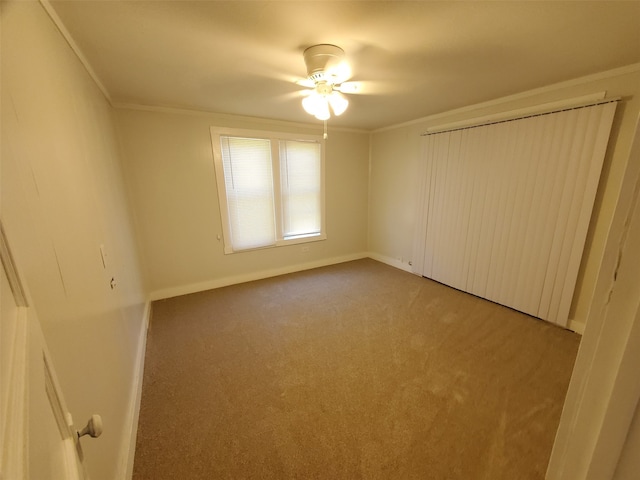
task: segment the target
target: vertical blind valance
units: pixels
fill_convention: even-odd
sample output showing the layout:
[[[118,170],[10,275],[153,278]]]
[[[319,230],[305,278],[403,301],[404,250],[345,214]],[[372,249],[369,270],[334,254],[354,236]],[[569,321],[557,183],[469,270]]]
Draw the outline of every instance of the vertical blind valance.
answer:
[[[414,241],[414,272],[459,289],[553,322],[566,325],[616,104],[612,102],[526,118],[432,134],[423,137],[422,169],[416,233]]]

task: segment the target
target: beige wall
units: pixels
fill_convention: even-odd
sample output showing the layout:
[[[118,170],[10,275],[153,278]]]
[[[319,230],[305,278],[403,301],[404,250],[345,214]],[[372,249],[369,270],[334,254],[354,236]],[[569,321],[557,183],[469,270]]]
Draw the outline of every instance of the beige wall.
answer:
[[[2,2],[2,140],[1,215],[8,239],[40,320],[68,405],[77,425],[82,427],[93,413],[102,414],[105,433],[97,440],[83,440],[87,466],[93,480],[114,479],[126,460],[121,454],[130,434],[128,427],[135,367],[143,324],[144,296],[120,164],[117,140],[111,108],[38,2]],[[103,269],[99,247],[103,243],[108,255],[107,269]],[[108,282],[113,275],[118,286],[112,291]]]
[[[500,112],[523,108],[604,91],[608,97],[624,97],[618,107],[597,196],[569,320],[577,322],[579,328],[587,319],[606,238],[618,196],[628,157],[633,131],[640,107],[640,68],[631,68],[629,73],[611,76],[603,75],[555,86],[489,103],[475,109],[467,108],[462,111],[439,115],[394,128],[372,133],[372,149],[370,188],[369,245],[370,251],[394,261],[403,263],[402,267],[409,268],[408,263],[412,259],[415,208],[417,185],[416,173],[420,155],[420,134],[430,127]]]
[[[295,245],[224,255],[223,250],[221,220],[215,178],[210,132],[210,126],[218,126],[304,133],[321,133],[322,126],[300,126],[279,122],[200,113],[120,108],[116,112],[125,158],[126,178],[132,193],[133,208],[139,227],[141,250],[144,260],[146,279],[153,298],[161,298],[269,275],[361,256],[367,252],[368,133],[330,131],[326,146],[326,202],[327,240],[304,244],[310,251],[303,251],[303,245]]]
[[[606,90],[609,96],[622,96],[603,173],[571,315],[580,322],[586,319],[604,245],[624,173],[633,129],[640,107],[640,72],[545,89],[536,94],[374,133],[330,130],[326,153],[327,240],[308,244],[308,253],[298,245],[226,255],[217,236],[222,235],[209,132],[212,125],[318,134],[321,128],[219,115],[120,108],[113,110],[37,2],[2,3],[2,188],[1,217],[38,314],[69,405],[78,425],[95,413],[103,414],[105,433],[99,440],[83,441],[88,467],[94,480],[109,479],[121,474],[128,438],[127,425],[144,310],[143,271],[147,290],[158,298],[362,256],[368,252],[407,268],[412,255],[417,163],[419,159],[419,134],[429,126]],[[134,218],[143,269],[139,268],[133,232]],[[99,253],[99,245],[104,244],[109,262],[104,270]],[[115,291],[108,287],[112,275],[118,281]]]

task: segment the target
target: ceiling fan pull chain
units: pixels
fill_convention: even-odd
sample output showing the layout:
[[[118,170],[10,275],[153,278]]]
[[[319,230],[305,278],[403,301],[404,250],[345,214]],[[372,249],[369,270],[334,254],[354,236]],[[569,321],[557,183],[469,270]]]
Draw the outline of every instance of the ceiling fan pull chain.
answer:
[[[324,131],[323,138],[326,140],[328,138],[327,129],[327,120],[324,120]]]

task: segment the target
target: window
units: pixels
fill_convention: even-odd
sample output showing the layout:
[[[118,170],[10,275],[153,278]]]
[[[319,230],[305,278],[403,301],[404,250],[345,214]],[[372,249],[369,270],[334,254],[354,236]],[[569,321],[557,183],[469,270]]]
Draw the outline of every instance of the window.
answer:
[[[225,253],[325,239],[324,224],[324,162],[323,145],[319,136],[285,134],[212,127],[211,131],[215,168],[222,219]]]

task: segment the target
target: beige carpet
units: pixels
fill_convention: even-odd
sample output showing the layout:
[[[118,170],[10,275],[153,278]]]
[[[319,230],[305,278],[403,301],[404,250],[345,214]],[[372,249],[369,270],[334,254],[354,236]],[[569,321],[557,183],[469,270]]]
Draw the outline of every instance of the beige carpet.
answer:
[[[148,342],[134,473],[134,479],[459,479],[516,480],[543,479],[554,438],[580,337],[544,322],[368,259],[156,302]]]

